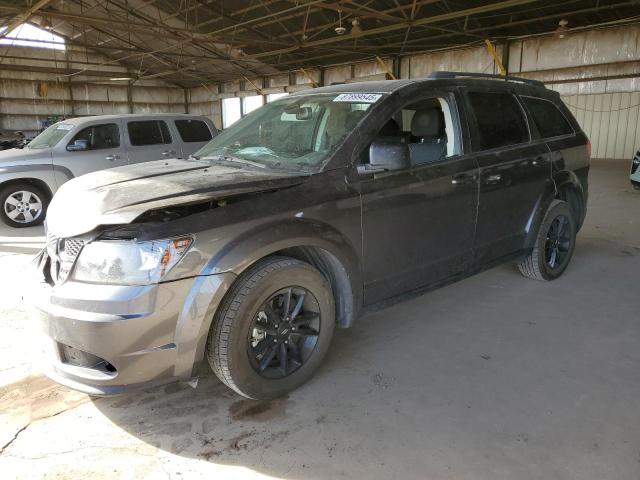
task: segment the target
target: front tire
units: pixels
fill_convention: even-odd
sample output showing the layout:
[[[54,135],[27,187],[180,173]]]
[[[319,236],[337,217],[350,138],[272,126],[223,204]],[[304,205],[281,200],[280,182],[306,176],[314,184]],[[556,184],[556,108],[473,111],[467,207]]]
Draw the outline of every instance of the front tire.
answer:
[[[45,218],[49,201],[47,195],[39,188],[27,183],[15,183],[0,189],[0,217],[6,225],[16,228],[21,228],[34,226],[42,224]]]
[[[241,276],[227,294],[214,319],[207,342],[207,358],[212,369],[222,382],[238,393],[248,398],[261,400],[275,398],[285,395],[310,379],[321,363],[329,347],[335,325],[335,302],[330,285],[325,277],[311,265],[289,257],[269,257],[260,261]]]
[[[571,209],[566,202],[559,200],[554,200],[549,207],[541,224],[532,252],[518,264],[520,272],[526,277],[542,281],[550,281],[559,277],[566,269],[572,257],[575,248],[576,230],[576,223]]]

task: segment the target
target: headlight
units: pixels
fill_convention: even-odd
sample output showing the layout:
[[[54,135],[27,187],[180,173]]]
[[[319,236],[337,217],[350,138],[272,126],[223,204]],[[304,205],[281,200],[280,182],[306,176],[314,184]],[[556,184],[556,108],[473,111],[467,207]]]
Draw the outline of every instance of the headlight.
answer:
[[[176,239],[156,240],[147,242],[115,241],[98,241],[86,244],[82,250],[76,263],[72,279],[83,282],[125,285],[143,285],[157,283],[176,265],[185,254],[193,242],[192,236]]]

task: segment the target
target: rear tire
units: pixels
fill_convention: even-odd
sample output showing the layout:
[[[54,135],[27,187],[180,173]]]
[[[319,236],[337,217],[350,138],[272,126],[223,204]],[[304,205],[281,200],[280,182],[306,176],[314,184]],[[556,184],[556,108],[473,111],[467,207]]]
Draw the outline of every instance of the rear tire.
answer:
[[[207,342],[207,358],[212,369],[222,382],[241,395],[251,399],[265,400],[283,396],[309,380],[321,363],[329,347],[335,326],[335,302],[330,285],[325,277],[311,265],[289,257],[269,257],[260,261],[241,276],[226,295],[214,319]]]
[[[15,183],[0,189],[0,218],[6,224],[11,227],[18,228],[22,228],[34,226],[42,224],[44,221],[49,202],[49,198],[42,189],[28,183]]]
[[[572,210],[566,202],[559,200],[554,200],[549,207],[542,222],[532,251],[529,255],[519,262],[518,267],[521,273],[526,277],[542,281],[550,281],[559,277],[566,269],[572,257],[575,247],[576,225]]]

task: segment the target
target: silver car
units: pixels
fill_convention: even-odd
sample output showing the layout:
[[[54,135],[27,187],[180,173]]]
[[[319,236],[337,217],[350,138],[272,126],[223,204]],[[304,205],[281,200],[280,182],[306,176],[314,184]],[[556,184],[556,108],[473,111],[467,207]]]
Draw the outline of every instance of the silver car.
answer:
[[[38,225],[44,221],[48,205],[53,195],[61,185],[72,178],[94,171],[166,158],[187,157],[201,148],[218,133],[212,122],[205,117],[181,114],[160,114],[146,115],[132,114],[83,117],[66,120],[52,125],[35,138],[23,149],[13,149],[0,152],[0,218],[11,227],[24,227]]]

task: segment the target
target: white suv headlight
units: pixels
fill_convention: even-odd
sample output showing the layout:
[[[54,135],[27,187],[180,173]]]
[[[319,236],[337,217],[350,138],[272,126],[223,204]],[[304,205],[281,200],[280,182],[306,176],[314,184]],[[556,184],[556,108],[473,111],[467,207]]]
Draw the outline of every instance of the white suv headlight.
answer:
[[[144,242],[122,241],[95,241],[84,246],[77,260],[72,277],[75,281],[94,283],[126,285],[144,285],[158,283],[176,265],[189,249],[193,242],[193,237],[184,237],[177,239],[169,239]]]

